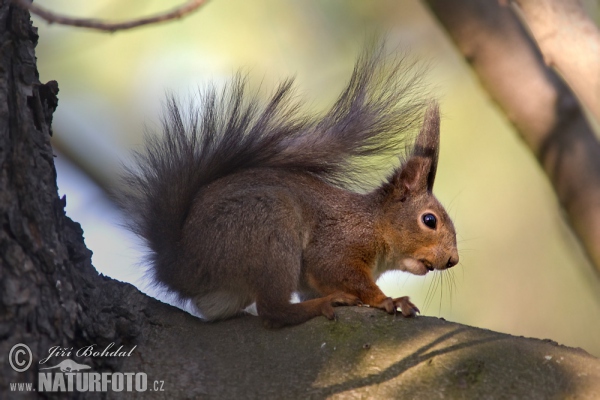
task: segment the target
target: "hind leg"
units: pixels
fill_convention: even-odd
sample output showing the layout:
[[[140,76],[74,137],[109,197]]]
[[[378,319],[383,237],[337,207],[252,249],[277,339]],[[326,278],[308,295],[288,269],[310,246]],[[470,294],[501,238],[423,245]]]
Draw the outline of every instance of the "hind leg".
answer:
[[[254,281],[253,290],[256,295],[256,303],[258,315],[262,318],[266,326],[274,328],[299,324],[318,316],[322,315],[329,319],[335,319],[334,307],[356,305],[360,303],[358,297],[343,291],[328,292],[325,297],[315,298],[298,303],[290,303],[291,295],[298,290],[302,266],[302,250],[297,235],[290,235],[290,230],[281,230],[275,234],[269,235],[267,248],[262,252],[264,258],[260,268],[262,273],[256,275],[260,278]]]
[[[301,264],[301,257],[281,257],[281,255],[291,253],[273,252],[272,254],[279,254],[278,260],[273,259],[269,265],[274,268],[267,274],[263,274],[263,279],[257,283],[257,291],[256,304],[258,315],[263,319],[265,326],[272,328],[299,324],[318,316],[322,315],[329,319],[335,319],[334,307],[356,305],[360,304],[359,297],[340,291],[330,294],[324,297],[316,298],[297,303],[290,303],[291,294],[297,290]]]
[[[288,302],[284,302],[267,296],[258,297],[257,304],[258,315],[263,319],[265,326],[272,328],[277,328],[289,325],[296,325],[307,321],[315,317],[322,315],[331,320],[335,319],[335,314],[334,307],[343,306],[354,306],[360,304],[360,300],[355,296],[343,292],[339,292],[323,297],[309,300],[299,303],[292,304]]]

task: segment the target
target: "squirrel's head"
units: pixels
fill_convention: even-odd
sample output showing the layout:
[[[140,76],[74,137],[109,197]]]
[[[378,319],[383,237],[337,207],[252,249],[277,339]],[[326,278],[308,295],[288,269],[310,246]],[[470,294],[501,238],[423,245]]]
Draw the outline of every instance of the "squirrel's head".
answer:
[[[426,111],[423,125],[408,158],[376,192],[383,213],[380,225],[388,247],[382,259],[384,270],[398,269],[422,276],[429,271],[447,269],[457,264],[459,260],[456,242],[456,234],[452,221],[443,207],[432,193],[436,171],[439,151],[439,136],[440,118],[437,104],[432,103]]]

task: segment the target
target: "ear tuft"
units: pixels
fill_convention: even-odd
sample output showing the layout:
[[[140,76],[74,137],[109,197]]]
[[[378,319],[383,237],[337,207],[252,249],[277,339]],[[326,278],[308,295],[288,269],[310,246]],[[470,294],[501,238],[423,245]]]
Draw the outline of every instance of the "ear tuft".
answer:
[[[400,201],[405,201],[408,196],[428,191],[432,192],[434,182],[436,173],[439,152],[440,120],[438,102],[432,101],[426,110],[423,125],[407,160],[397,169],[394,172],[387,182],[380,190],[386,198],[393,195],[400,196]]]
[[[440,122],[439,107],[436,101],[432,101],[426,110],[423,125],[413,147],[408,163],[413,159],[423,159],[423,166],[425,170],[426,176],[420,177],[420,179],[426,179],[426,186],[428,191],[432,191],[436,173],[439,153],[440,131]]]

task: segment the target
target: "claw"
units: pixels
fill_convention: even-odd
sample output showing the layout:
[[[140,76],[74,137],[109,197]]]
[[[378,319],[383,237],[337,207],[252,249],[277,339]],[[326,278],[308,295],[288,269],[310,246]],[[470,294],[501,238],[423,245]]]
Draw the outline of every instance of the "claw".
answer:
[[[410,303],[409,297],[406,296],[394,299],[394,304],[401,309],[402,315],[405,317],[415,317],[417,313],[420,313],[420,311],[411,301]]]

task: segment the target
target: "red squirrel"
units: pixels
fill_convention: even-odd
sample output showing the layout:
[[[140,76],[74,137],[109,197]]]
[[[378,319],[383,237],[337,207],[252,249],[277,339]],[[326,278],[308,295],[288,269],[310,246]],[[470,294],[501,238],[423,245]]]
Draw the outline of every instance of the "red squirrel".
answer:
[[[253,303],[267,327],[299,324],[321,315],[334,320],[334,306],[368,305],[394,314],[398,307],[407,318],[420,311],[407,297],[388,298],[375,283],[385,270],[402,270],[418,275],[455,266],[459,262],[454,225],[432,191],[438,163],[440,119],[437,102],[420,99],[420,73],[407,72],[403,60],[389,60],[381,49],[365,52],[357,62],[347,86],[330,110],[317,117],[302,114],[293,98],[292,80],[284,81],[265,105],[254,96],[247,96],[245,80],[239,76],[221,92],[212,87],[202,95],[202,105],[183,112],[177,100],[169,99],[161,137],[147,138],[146,152],[136,154],[137,166],[128,170],[121,203],[130,219],[129,227],[145,240],[149,248],[150,271],[155,281],[184,301],[189,300],[205,320],[213,321],[236,316]],[[377,164],[367,162],[377,157],[389,160],[390,156],[401,159],[399,166],[389,165],[387,180],[365,181],[365,173]],[[411,130],[422,122],[413,146],[407,145]],[[301,302],[291,303],[292,294],[297,293]]]

